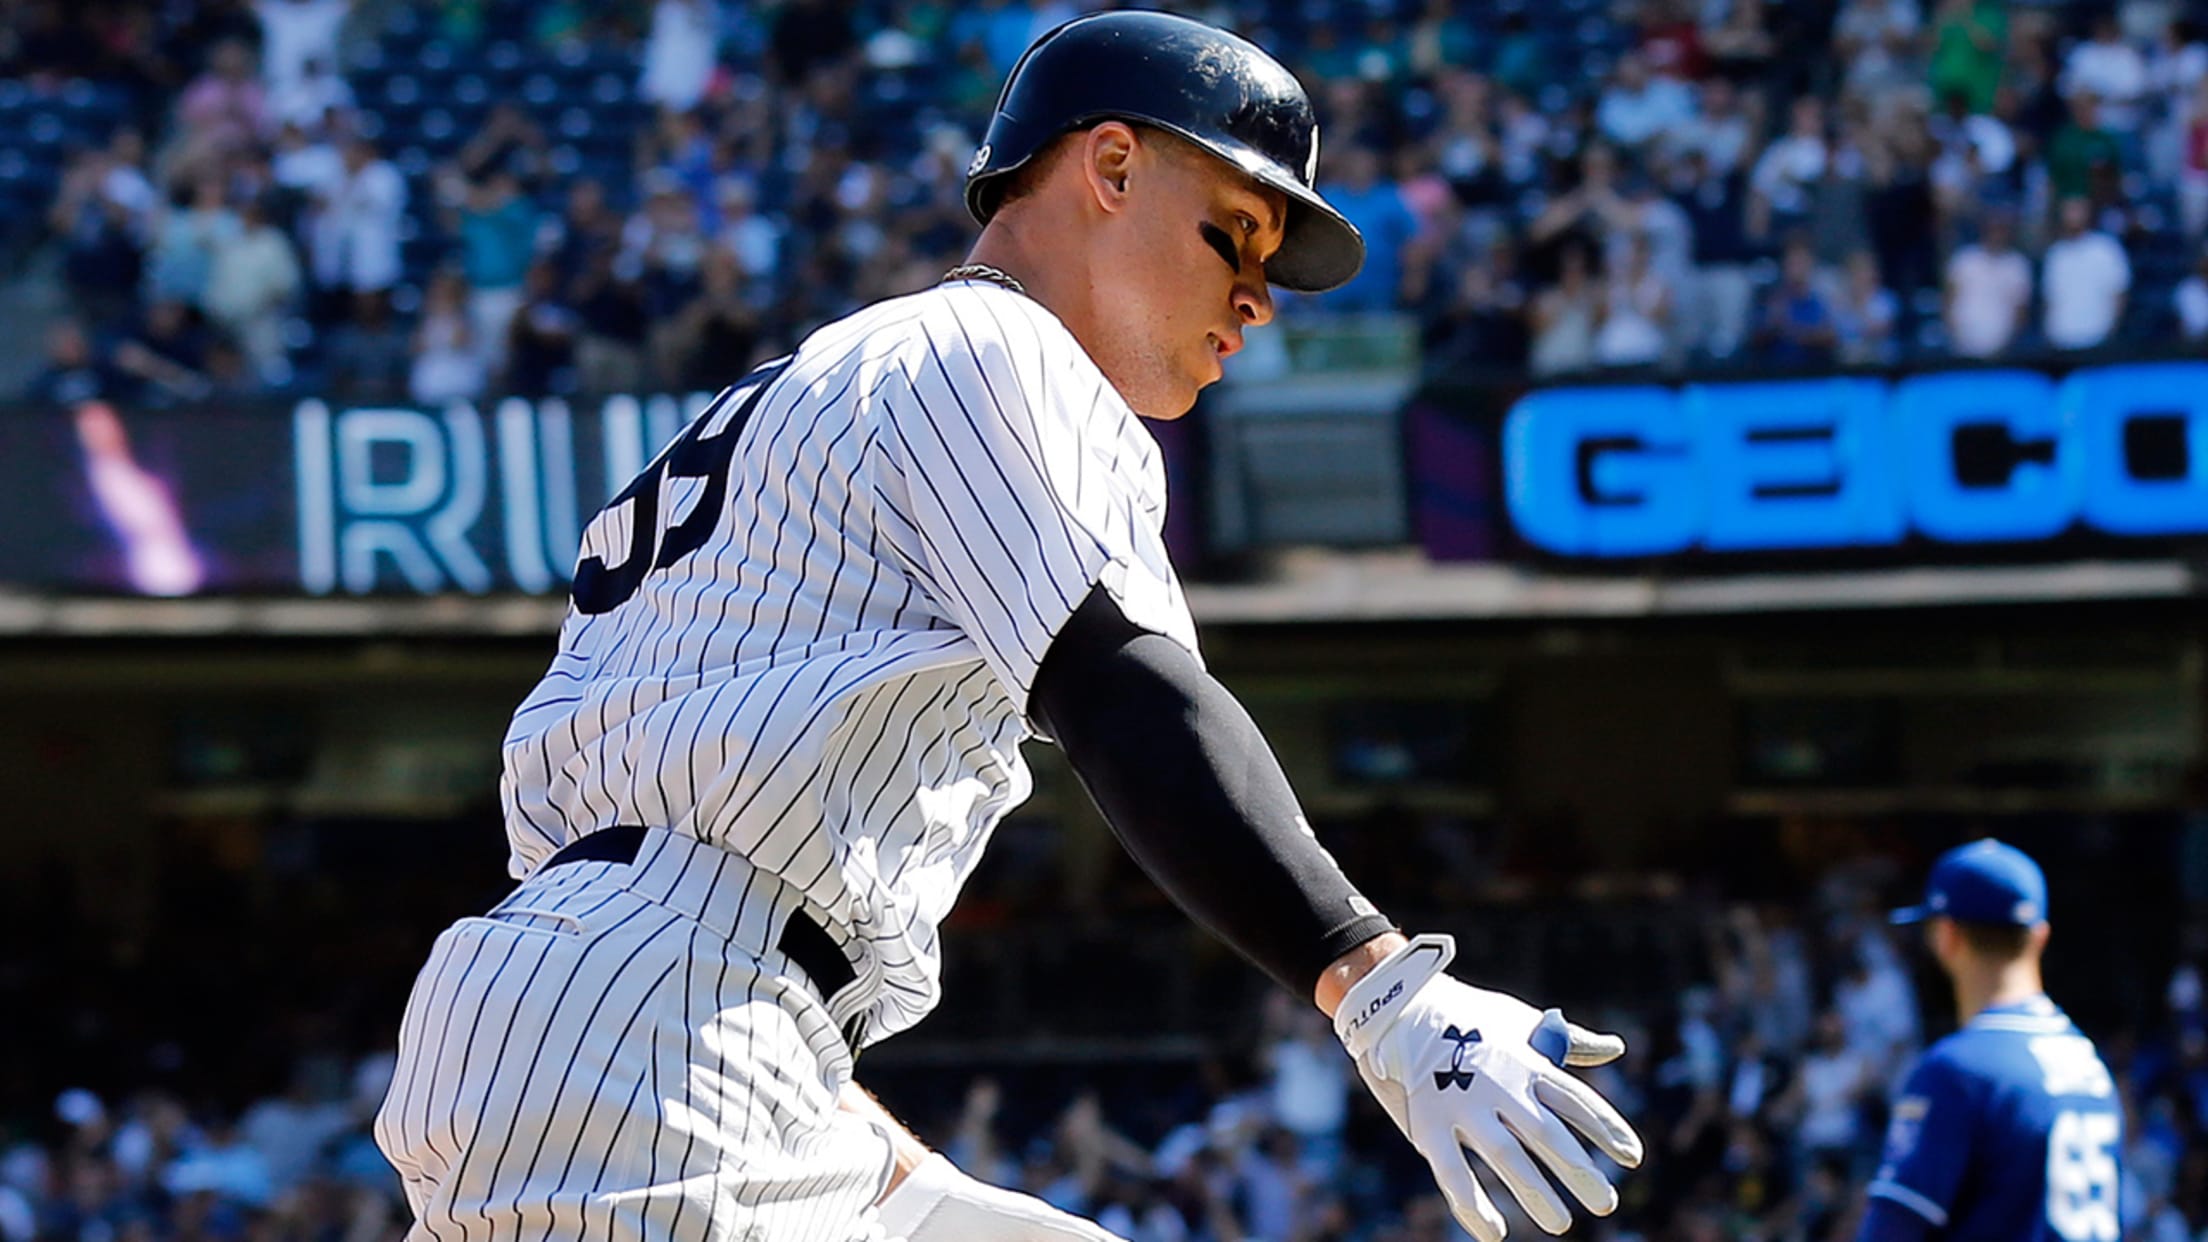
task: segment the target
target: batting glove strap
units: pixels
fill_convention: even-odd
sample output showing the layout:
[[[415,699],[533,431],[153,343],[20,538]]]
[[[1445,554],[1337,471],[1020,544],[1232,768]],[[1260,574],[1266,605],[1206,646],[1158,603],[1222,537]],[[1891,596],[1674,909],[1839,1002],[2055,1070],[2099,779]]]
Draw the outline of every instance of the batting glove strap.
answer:
[[[1414,994],[1452,962],[1456,950],[1453,936],[1428,932],[1412,938],[1356,982],[1343,997],[1333,1017],[1336,1034],[1353,1058],[1361,1059],[1391,1029]]]

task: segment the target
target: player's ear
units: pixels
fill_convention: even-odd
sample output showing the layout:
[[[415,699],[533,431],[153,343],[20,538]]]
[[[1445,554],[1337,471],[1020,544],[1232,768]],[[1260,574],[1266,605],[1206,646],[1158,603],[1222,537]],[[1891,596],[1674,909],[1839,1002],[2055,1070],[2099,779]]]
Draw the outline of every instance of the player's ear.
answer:
[[[2031,955],[2035,957],[2042,955],[2051,936],[2051,924],[2044,920],[2030,928],[2028,940]]]
[[[1936,917],[1926,921],[1925,926],[1929,945],[1936,960],[1944,966],[1953,955],[1958,934],[1953,922],[1945,918]]]
[[[1108,121],[1091,128],[1083,145],[1084,166],[1091,195],[1101,209],[1108,213],[1116,213],[1124,208],[1129,194],[1129,178],[1135,164],[1140,141],[1132,127],[1123,122]]]

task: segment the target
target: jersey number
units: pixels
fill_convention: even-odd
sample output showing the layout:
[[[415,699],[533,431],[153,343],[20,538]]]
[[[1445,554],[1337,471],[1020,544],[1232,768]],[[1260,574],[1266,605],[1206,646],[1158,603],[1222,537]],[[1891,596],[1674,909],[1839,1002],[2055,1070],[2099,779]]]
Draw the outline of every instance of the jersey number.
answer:
[[[601,555],[587,555],[578,562],[572,589],[574,608],[585,615],[599,615],[617,608],[635,595],[649,572],[665,569],[704,546],[718,523],[726,501],[728,473],[742,429],[772,383],[790,364],[787,358],[768,363],[738,381],[676,437],[672,443],[593,520],[592,529],[617,521],[626,506],[630,528],[627,557],[617,566],[609,566]],[[703,479],[705,487],[687,516],[662,531],[659,511],[662,483],[668,476]],[[705,434],[732,403],[737,407],[717,434]]]
[[[2059,1113],[2049,1137],[2047,1172],[2047,1217],[2054,1231],[2068,1242],[2117,1242],[2120,1232],[2118,1212],[2118,1173],[2113,1150],[2119,1136],[2119,1120],[2113,1113],[2070,1110]]]

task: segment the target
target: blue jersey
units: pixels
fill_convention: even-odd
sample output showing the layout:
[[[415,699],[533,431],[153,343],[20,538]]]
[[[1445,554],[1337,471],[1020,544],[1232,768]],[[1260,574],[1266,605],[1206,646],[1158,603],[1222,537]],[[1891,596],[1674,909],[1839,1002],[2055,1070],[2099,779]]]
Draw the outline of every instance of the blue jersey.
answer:
[[[2118,1242],[2118,1196],[2122,1114],[2111,1076],[2092,1043],[2044,996],[1986,1010],[1929,1050],[1915,1066],[1894,1109],[1881,1167],[1868,1190],[1870,1198],[1859,1242],[1936,1237],[1951,1242]]]

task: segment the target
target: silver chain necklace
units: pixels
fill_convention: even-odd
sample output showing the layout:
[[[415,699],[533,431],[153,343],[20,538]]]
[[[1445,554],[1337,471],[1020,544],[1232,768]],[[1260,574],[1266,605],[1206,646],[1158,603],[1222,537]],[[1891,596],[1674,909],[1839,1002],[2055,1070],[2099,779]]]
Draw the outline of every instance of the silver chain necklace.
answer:
[[[986,264],[970,263],[953,267],[944,274],[942,280],[946,282],[968,280],[979,280],[997,284],[1017,293],[1026,294],[1024,286],[1020,281],[1000,269]]]

